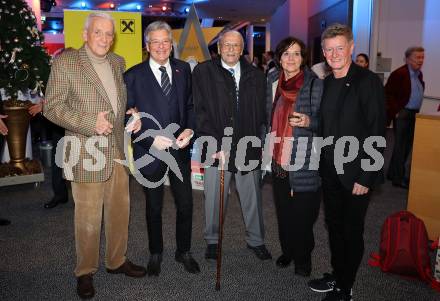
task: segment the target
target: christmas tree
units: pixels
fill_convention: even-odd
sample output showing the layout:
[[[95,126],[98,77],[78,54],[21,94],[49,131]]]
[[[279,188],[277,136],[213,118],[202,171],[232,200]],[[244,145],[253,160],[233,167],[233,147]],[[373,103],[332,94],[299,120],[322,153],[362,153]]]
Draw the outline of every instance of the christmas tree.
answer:
[[[7,96],[16,99],[18,95],[18,91],[25,93],[30,90],[34,94],[38,93],[42,97],[50,70],[50,58],[43,47],[44,41],[44,37],[37,27],[35,15],[24,0],[0,0],[0,88],[3,88]]]

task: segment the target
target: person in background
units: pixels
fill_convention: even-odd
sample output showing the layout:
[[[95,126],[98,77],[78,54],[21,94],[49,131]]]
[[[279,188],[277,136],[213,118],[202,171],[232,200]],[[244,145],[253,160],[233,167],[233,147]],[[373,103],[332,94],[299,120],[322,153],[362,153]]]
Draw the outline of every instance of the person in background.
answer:
[[[423,47],[418,46],[416,47],[409,47],[405,52],[405,64],[394,71],[390,75],[385,86],[386,100],[387,108],[388,126],[393,120],[394,140],[394,144],[393,151],[387,175],[387,179],[392,181],[392,185],[407,189],[409,186],[411,153],[413,144],[415,125],[415,116],[420,110],[422,104],[425,86],[421,69],[423,65],[425,52]]]
[[[365,68],[369,69],[369,58],[367,54],[363,53],[359,53],[356,57],[355,63],[359,66]]]
[[[252,62],[252,64],[254,67],[261,68],[260,64],[260,60],[259,60],[258,56],[254,55]]]
[[[263,55],[263,68],[266,76],[275,69],[276,69],[276,64],[274,60],[274,52],[271,50],[264,52]]]
[[[295,274],[305,277],[310,275],[312,268],[311,254],[315,244],[314,241],[313,226],[318,216],[321,198],[321,181],[318,171],[309,169],[310,158],[313,153],[312,138],[317,135],[319,127],[319,109],[322,95],[323,83],[306,65],[307,52],[304,43],[295,37],[287,37],[278,44],[275,51],[275,59],[280,67],[280,72],[269,74],[268,78],[267,95],[271,97],[267,102],[273,103],[271,123],[271,130],[276,136],[281,138],[280,142],[275,144],[272,163],[273,191],[278,223],[278,231],[282,254],[276,261],[276,265],[281,268],[285,268],[293,261],[295,265]],[[286,165],[293,165],[299,152],[307,153],[303,166],[299,170],[288,171]],[[305,146],[298,147],[298,139],[307,138]]]
[[[55,162],[56,149],[58,143],[64,135],[64,128],[60,127],[57,125],[47,120],[46,119],[44,123],[46,127],[52,134],[51,170],[52,190],[54,195],[50,201],[45,203],[44,206],[45,209],[50,209],[55,207],[60,204],[64,204],[68,202],[68,194],[67,183],[63,176],[63,171]],[[39,102],[29,107],[29,114],[33,117],[42,112],[44,103],[44,99],[41,99]]]

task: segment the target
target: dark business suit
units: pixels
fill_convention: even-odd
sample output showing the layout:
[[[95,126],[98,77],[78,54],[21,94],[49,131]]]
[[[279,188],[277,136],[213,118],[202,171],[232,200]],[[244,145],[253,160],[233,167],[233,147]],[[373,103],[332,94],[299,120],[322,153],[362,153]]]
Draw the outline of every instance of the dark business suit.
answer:
[[[68,192],[66,180],[63,177],[63,169],[55,163],[56,149],[59,141],[64,137],[65,133],[65,129],[47,120],[46,124],[51,132],[52,136],[52,163],[51,167],[52,177],[52,187],[54,195],[53,200],[59,201],[63,202],[68,200]]]
[[[363,145],[366,138],[373,136],[385,137],[385,115],[384,90],[379,78],[373,73],[352,63],[345,78],[337,79],[331,74],[325,78],[323,97],[321,105],[321,134],[325,137],[334,136],[334,143],[341,137],[354,136],[359,142],[359,152],[356,159],[343,165],[344,174],[337,174],[334,163],[334,147],[324,147],[321,154],[320,171],[322,178],[323,197],[325,208],[325,218],[329,233],[329,238],[331,253],[331,262],[338,286],[349,294],[355,280],[356,274],[364,252],[364,245],[363,236],[365,215],[369,204],[370,193],[359,195],[352,195],[354,182],[371,189],[376,183],[383,181],[383,167],[377,171],[364,171],[361,167],[361,159],[372,159],[364,150]],[[382,152],[383,148],[375,147],[376,150]],[[333,89],[336,85],[340,89]]]
[[[170,95],[166,96],[151,69],[148,61],[138,64],[127,71],[124,76],[127,87],[128,99],[128,108],[135,107],[141,112],[149,113],[158,121],[162,128],[166,128],[169,124],[174,123],[179,124],[179,130],[171,138],[175,138],[185,129],[193,129],[193,108],[191,88],[191,73],[189,64],[182,61],[170,58],[170,63],[172,71],[171,83],[172,85]],[[171,188],[175,201],[177,212],[176,231],[177,251],[182,253],[190,251],[191,242],[193,202],[192,198],[190,156],[190,145],[182,149],[170,149],[170,153],[174,157],[183,176],[183,183],[172,171],[168,173]],[[156,188],[144,187],[146,198],[146,214],[149,242],[150,254],[159,254],[163,252],[162,226],[162,219],[161,215],[164,190],[163,183]],[[147,179],[152,182],[160,180],[166,171],[166,164],[156,158],[153,162],[139,169],[140,173]],[[153,141],[154,137],[148,137],[138,142],[133,144],[134,161],[148,153]],[[158,125],[149,118],[142,118],[142,130],[133,136],[139,136],[143,131],[151,129],[158,129]]]

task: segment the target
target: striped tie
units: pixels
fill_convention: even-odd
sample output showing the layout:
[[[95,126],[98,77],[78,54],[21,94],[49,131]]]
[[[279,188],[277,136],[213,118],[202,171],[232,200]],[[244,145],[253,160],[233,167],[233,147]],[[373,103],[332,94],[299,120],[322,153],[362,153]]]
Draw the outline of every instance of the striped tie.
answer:
[[[165,95],[168,97],[170,93],[171,89],[171,85],[169,77],[164,66],[160,66],[159,69],[161,72],[161,87]]]
[[[229,68],[228,70],[231,74],[234,81],[236,95],[237,109],[238,111],[239,107],[239,91],[236,81],[235,74],[235,70],[233,68]]]

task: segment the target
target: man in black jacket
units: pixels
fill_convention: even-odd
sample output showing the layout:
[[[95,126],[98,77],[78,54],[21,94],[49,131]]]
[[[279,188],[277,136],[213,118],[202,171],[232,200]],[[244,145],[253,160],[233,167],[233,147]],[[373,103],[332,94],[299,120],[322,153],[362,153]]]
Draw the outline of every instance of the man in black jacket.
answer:
[[[195,107],[197,124],[196,128],[198,136],[207,136],[215,138],[218,147],[213,151],[202,151],[204,157],[208,160],[215,158],[217,163],[222,162],[219,167],[209,167],[205,168],[204,184],[205,206],[205,239],[208,245],[205,256],[206,259],[216,259],[219,227],[219,213],[220,169],[224,165],[225,175],[224,191],[226,208],[230,181],[234,176],[246,227],[246,240],[248,248],[252,250],[260,260],[272,259],[264,244],[264,230],[261,199],[260,178],[261,145],[257,146],[247,147],[246,152],[237,153],[237,147],[241,138],[251,136],[260,138],[265,128],[266,123],[265,104],[265,94],[266,80],[263,72],[252,66],[241,57],[244,44],[241,34],[235,30],[223,33],[219,40],[219,50],[221,58],[207,61],[200,64],[193,70],[193,98]],[[246,165],[257,162],[253,170],[244,172],[236,162],[242,161],[243,156]]]
[[[352,54],[354,47],[353,34],[350,28],[344,25],[336,24],[330,26],[323,32],[321,40],[324,55],[333,72],[325,78],[323,96],[321,104],[321,134],[324,138],[333,137],[333,144],[322,149],[320,164],[325,210],[325,219],[328,228],[333,274],[325,274],[324,278],[309,281],[311,290],[328,293],[324,300],[351,300],[352,288],[364,251],[363,233],[365,217],[369,202],[371,189],[376,183],[383,179],[383,158],[380,153],[385,145],[385,115],[384,90],[380,79],[373,73],[352,63]],[[355,158],[349,154],[354,142],[360,147]],[[372,140],[376,141],[376,147],[365,147]],[[350,142],[339,143],[345,140]]]

